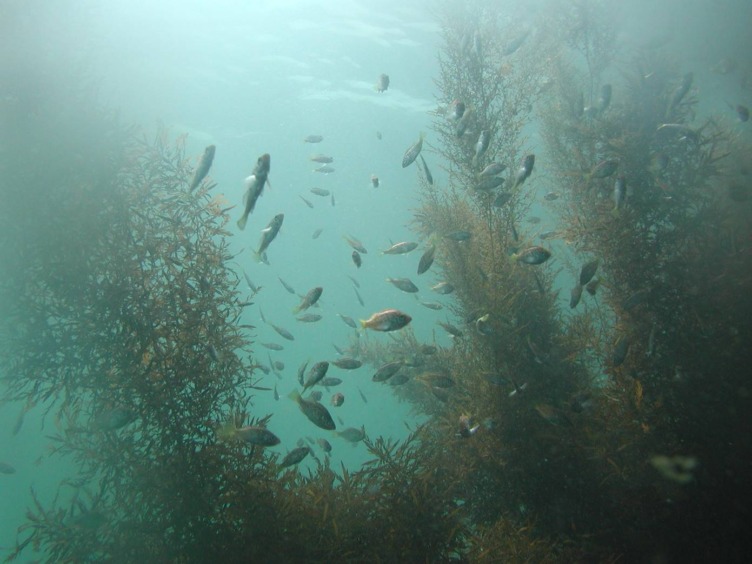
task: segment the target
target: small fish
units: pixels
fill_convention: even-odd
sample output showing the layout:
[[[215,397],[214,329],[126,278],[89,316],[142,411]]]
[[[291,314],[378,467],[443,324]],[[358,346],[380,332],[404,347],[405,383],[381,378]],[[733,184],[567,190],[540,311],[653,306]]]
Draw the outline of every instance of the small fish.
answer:
[[[455,129],[455,133],[457,138],[461,138],[467,130],[473,115],[473,111],[472,108],[467,108],[457,122]]]
[[[310,452],[310,448],[307,446],[303,446],[294,449],[287,454],[283,459],[280,464],[280,468],[284,468],[295,465],[301,462]]]
[[[360,285],[358,281],[353,277],[349,275],[348,276],[348,277],[356,288],[360,288]]]
[[[630,346],[630,342],[626,337],[622,335],[617,340],[615,344],[612,359],[614,367],[619,367],[625,360],[629,350]]]
[[[353,263],[354,263],[357,268],[360,268],[362,264],[362,259],[360,254],[355,250],[353,250],[351,255]]]
[[[493,207],[499,208],[503,207],[513,198],[513,194],[510,192],[500,192],[496,197],[493,203]]]
[[[359,387],[357,388],[360,396],[363,402],[367,404],[368,402],[367,398],[360,389]]]
[[[479,174],[479,177],[483,178],[496,176],[502,172],[507,168],[504,164],[493,162],[485,167]]]
[[[267,447],[276,445],[280,443],[280,439],[273,433],[264,427],[260,426],[245,426],[234,430],[232,434],[237,439],[250,444]]]
[[[384,364],[378,368],[372,377],[372,381],[377,382],[383,382],[389,379],[393,376],[399,372],[403,365],[403,361],[394,361]]]
[[[396,375],[387,382],[393,386],[399,386],[405,384],[409,379],[409,375],[402,373]]]
[[[572,427],[572,422],[561,410],[557,409],[550,405],[542,403],[535,405],[535,409],[538,414],[549,423],[556,426],[565,427]]]
[[[294,295],[297,293],[296,292],[292,286],[285,282],[282,278],[278,276],[278,278],[280,282],[286,290],[289,293]]]
[[[386,278],[386,281],[392,284],[396,287],[402,291],[409,293],[416,293],[420,290],[414,284],[413,282],[406,278]]]
[[[353,289],[360,304],[360,305],[364,307],[364,301],[362,297],[358,291],[357,287],[354,287]]]
[[[279,335],[288,340],[293,341],[295,340],[295,338],[289,331],[282,327],[276,325],[272,323],[269,323],[272,327]]]
[[[472,237],[472,233],[468,231],[464,230],[459,230],[457,231],[451,232],[445,235],[444,234],[444,238],[454,241],[459,242],[464,242],[470,240]]]
[[[362,365],[362,361],[348,357],[343,357],[336,360],[331,362],[331,363],[339,368],[349,370],[359,369]]]
[[[253,212],[257,201],[263,191],[265,184],[268,183],[268,176],[270,169],[270,155],[267,152],[258,158],[257,163],[251,175],[245,179],[244,184],[246,191],[244,195],[244,210],[243,214],[237,223],[239,229],[244,230],[246,225],[249,214]]]
[[[493,334],[493,328],[489,322],[490,314],[485,314],[477,319],[475,322],[475,326],[478,333],[485,336],[489,336]]]
[[[544,248],[539,246],[532,246],[512,255],[513,259],[521,263],[532,265],[539,265],[547,261],[551,256],[551,252]]]
[[[418,247],[418,243],[414,242],[400,242],[393,245],[389,248],[380,252],[383,254],[390,254],[394,255],[399,254],[404,254],[408,253]]]
[[[545,200],[550,201],[554,201],[559,199],[561,195],[557,192],[552,191],[547,193],[544,197]]]
[[[333,192],[331,195],[330,202],[332,207],[335,207],[335,197]]]
[[[365,329],[371,329],[377,331],[388,332],[401,329],[409,324],[413,318],[407,314],[395,309],[388,309],[373,314],[368,320],[360,320],[361,327]]]
[[[451,324],[444,322],[437,322],[443,328],[451,335],[455,337],[459,338],[463,336],[463,332],[458,328]]]
[[[680,85],[673,91],[666,113],[666,118],[670,117],[670,116],[673,111],[681,102],[691,87],[693,80],[693,73],[688,71],[684,76]]]
[[[583,285],[577,284],[571,289],[570,298],[570,308],[575,308],[579,303],[582,295],[583,289]]]
[[[451,104],[451,112],[450,116],[454,121],[460,120],[463,116],[465,112],[466,106],[461,100],[455,99]]]
[[[512,235],[514,241],[517,242],[519,241],[519,236],[517,232],[513,221],[510,218],[510,228]]]
[[[258,293],[262,288],[263,287],[257,286],[256,286],[244,270],[243,272],[244,276],[247,283],[249,287],[254,295]]]
[[[298,196],[302,199],[302,200],[309,208],[313,209],[314,207],[313,203],[308,200],[301,195]]]
[[[316,440],[316,442],[321,448],[325,453],[330,453],[332,450],[332,446],[326,439],[320,438]]]
[[[317,322],[322,319],[322,315],[316,314],[307,313],[296,318],[300,322],[310,323]]]
[[[531,31],[525,31],[520,35],[508,41],[502,46],[502,50],[501,52],[502,56],[510,56],[516,52],[524,43],[528,36]]]
[[[382,73],[379,77],[374,89],[378,92],[384,92],[388,89],[390,82],[390,77],[386,74]]]
[[[422,163],[425,176],[427,181],[429,185],[433,186],[433,178],[431,173],[427,166],[427,165],[422,155],[420,155],[420,158]]]
[[[424,135],[421,131],[419,138],[419,140],[407,149],[403,157],[402,164],[402,168],[405,168],[414,162],[420,153],[424,137]]]
[[[676,455],[675,456],[655,455],[650,458],[651,465],[666,479],[681,484],[687,484],[693,481],[694,478],[693,471],[699,463],[696,457]]]
[[[361,242],[356,238],[352,236],[345,235],[343,236],[349,245],[360,253],[363,254],[367,254],[368,252]]]
[[[533,170],[535,161],[535,154],[528,154],[524,159],[522,167],[518,171],[515,177],[515,181],[513,187],[521,186],[531,174]]]
[[[330,195],[330,191],[322,188],[315,187],[310,189],[310,192],[316,195],[323,197],[329,196]]]
[[[591,281],[597,270],[599,265],[599,259],[595,259],[590,261],[582,266],[579,277],[579,285],[585,286]]]
[[[320,391],[312,391],[309,395],[310,400],[316,402],[320,402],[324,394]]]
[[[361,441],[365,438],[365,430],[363,426],[359,429],[350,427],[345,429],[337,434],[349,442],[354,443]]]
[[[309,361],[307,361],[302,364],[301,365],[298,370],[297,377],[298,381],[301,386],[304,386],[304,377],[307,367]]]
[[[598,113],[602,113],[609,107],[612,95],[612,84],[605,84],[601,87],[600,96],[596,105]]]
[[[370,181],[373,188],[378,188],[380,184],[379,178],[375,174],[371,174]]]
[[[551,230],[540,233],[539,238],[542,240],[547,240],[555,238],[560,236],[559,232],[555,230]]]
[[[312,239],[317,239],[321,234],[323,230],[324,229],[319,228],[314,231],[312,235]]]
[[[479,424],[473,425],[472,420],[469,416],[464,414],[459,417],[459,426],[458,435],[463,438],[469,438],[476,434],[480,426]]]
[[[321,361],[313,365],[309,371],[303,387],[303,391],[317,384],[321,380],[325,377],[329,367],[329,362],[325,361]]]
[[[592,296],[595,296],[598,287],[600,283],[600,280],[596,279],[589,281],[589,283],[585,286],[585,290]]]
[[[324,138],[320,135],[310,135],[304,138],[304,142],[308,143],[312,143],[314,144],[322,142]]]
[[[329,165],[323,165],[319,167],[312,170],[316,172],[324,174],[329,174],[335,172],[335,168]]]
[[[607,159],[596,164],[590,174],[590,178],[598,178],[596,179],[606,178],[614,174],[618,167],[620,162],[619,159]]]
[[[479,181],[474,185],[474,189],[478,191],[484,192],[488,192],[493,190],[503,185],[505,181],[504,177],[492,176],[487,176],[485,177],[481,177]]]
[[[319,299],[323,292],[323,287],[315,287],[309,291],[303,298],[299,305],[293,309],[293,313],[296,314],[307,309],[316,303]]]
[[[275,401],[279,401],[280,397],[278,391],[276,383],[275,384],[273,392],[273,396]]]
[[[216,149],[215,145],[210,145],[206,147],[204,152],[195,171],[189,186],[189,191],[193,191],[203,180],[207,175],[212,165]]]
[[[0,462],[0,473],[4,474],[9,475],[16,473],[16,469],[11,464],[1,461]]]
[[[260,343],[262,346],[270,350],[279,351],[284,350],[283,346],[276,343],[270,342],[268,343]]]
[[[382,140],[382,133],[380,131],[376,131],[376,136],[378,140]]]
[[[339,314],[337,314],[342,320],[345,324],[355,329],[357,326],[354,320],[350,317],[345,315]]]
[[[434,262],[434,258],[436,249],[435,245],[430,245],[424,252],[420,259],[417,271],[417,274],[420,275],[428,271]]]
[[[266,228],[262,230],[262,236],[257,251],[253,254],[260,263],[262,256],[271,243],[276,237],[282,225],[284,218],[284,214],[279,213],[270,222]]]
[[[327,387],[331,387],[336,386],[342,383],[343,381],[342,379],[334,377],[325,377],[318,383],[322,386]]]
[[[736,108],[737,115],[740,121],[743,122],[747,122],[749,119],[749,110],[746,106],[742,105],[737,105]]]
[[[441,303],[435,302],[430,302],[420,301],[419,303],[425,307],[429,309],[435,310],[439,310],[443,309],[443,305]]]
[[[133,421],[136,417],[135,413],[124,407],[115,407],[115,408],[99,412],[94,418],[92,424],[92,429],[98,431],[113,431],[121,428]]]
[[[440,294],[445,295],[452,293],[455,289],[453,285],[447,282],[440,282],[430,288],[432,290]]]
[[[483,156],[488,148],[490,141],[490,134],[488,130],[482,130],[479,135],[478,139],[475,146],[475,151],[473,159],[475,163]]]
[[[332,157],[318,153],[318,154],[311,155],[309,158],[311,161],[323,164],[328,164],[332,163],[334,159]]]

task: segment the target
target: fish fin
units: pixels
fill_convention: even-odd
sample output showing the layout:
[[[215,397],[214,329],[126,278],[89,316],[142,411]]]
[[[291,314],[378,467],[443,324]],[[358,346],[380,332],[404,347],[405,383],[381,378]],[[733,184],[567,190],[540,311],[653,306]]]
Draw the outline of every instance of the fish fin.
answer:
[[[245,214],[238,220],[237,225],[240,230],[244,230],[247,222],[248,217],[249,216]]]

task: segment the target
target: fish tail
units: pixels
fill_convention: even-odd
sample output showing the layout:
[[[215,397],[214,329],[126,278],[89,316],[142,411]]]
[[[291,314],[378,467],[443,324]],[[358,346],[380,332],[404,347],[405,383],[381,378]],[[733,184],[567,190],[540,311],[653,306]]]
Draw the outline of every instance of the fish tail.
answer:
[[[237,225],[240,230],[244,230],[247,222],[248,216],[249,215],[245,214],[238,220]]]
[[[262,263],[263,262],[263,258],[261,253],[257,251],[253,251],[254,260],[258,263]]]
[[[301,394],[299,393],[297,389],[293,389],[292,392],[289,393],[287,397],[297,403],[299,402],[301,398]]]

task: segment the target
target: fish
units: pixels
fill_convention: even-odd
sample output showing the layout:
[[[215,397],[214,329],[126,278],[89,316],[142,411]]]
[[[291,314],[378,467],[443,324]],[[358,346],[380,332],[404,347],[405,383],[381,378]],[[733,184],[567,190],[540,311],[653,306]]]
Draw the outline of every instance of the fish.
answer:
[[[666,112],[666,118],[669,118],[673,111],[681,102],[691,87],[693,82],[693,72],[689,72],[684,75],[680,84],[673,92]]]
[[[473,115],[473,111],[472,108],[467,108],[457,122],[455,129],[455,133],[457,138],[461,138],[467,130]]]
[[[582,266],[579,277],[579,286],[585,286],[591,281],[597,270],[599,265],[599,259],[595,259],[590,261]]]
[[[413,320],[411,316],[401,311],[394,309],[388,309],[373,314],[368,320],[360,320],[362,329],[369,329],[384,332],[388,332],[401,329],[408,325]]]
[[[309,135],[303,139],[305,143],[310,143],[314,144],[322,142],[324,138],[320,135]]]
[[[345,324],[353,328],[357,328],[357,326],[355,322],[351,317],[344,315],[338,313],[337,315],[340,317]]]
[[[374,89],[378,92],[384,92],[388,89],[390,82],[390,77],[386,74],[382,73],[379,77]]]
[[[278,276],[278,278],[281,283],[288,293],[292,294],[296,294],[296,292],[292,286],[285,282],[282,278]]]
[[[541,403],[535,405],[535,410],[544,420],[553,425],[563,427],[572,427],[573,425],[571,421],[567,416],[567,415],[560,410],[548,404]]]
[[[393,245],[389,248],[381,252],[381,254],[392,254],[390,255],[404,254],[408,253],[418,247],[418,243],[414,242],[400,242]]]
[[[308,200],[301,195],[298,196],[302,199],[302,200],[309,208],[313,209],[314,207],[313,203]]]
[[[332,446],[326,439],[320,438],[316,440],[316,442],[322,449],[325,453],[330,453],[332,450]]]
[[[268,343],[260,343],[262,346],[270,350],[279,351],[284,350],[283,346],[276,343],[270,342]]]
[[[323,165],[319,167],[312,170],[316,172],[324,174],[329,174],[335,172],[335,168],[329,165]]]
[[[531,31],[528,30],[510,40],[505,43],[502,47],[501,56],[509,56],[515,53],[524,43]]]
[[[595,296],[598,287],[600,283],[600,280],[596,279],[589,281],[589,283],[585,286],[585,290],[592,296]]]
[[[496,176],[502,172],[507,168],[504,164],[493,162],[488,165],[480,172],[478,176],[482,178]]]
[[[325,387],[331,387],[336,386],[342,383],[343,381],[342,379],[334,377],[325,377],[318,383],[321,385]]]
[[[478,159],[480,159],[485,153],[488,148],[490,141],[490,132],[487,130],[482,130],[479,135],[478,139],[475,146],[475,151],[473,161],[477,163]]]
[[[488,192],[493,190],[503,185],[506,179],[496,176],[487,176],[481,178],[474,186],[475,190],[483,192]]]
[[[272,327],[279,335],[288,340],[293,341],[295,340],[295,338],[289,331],[282,327],[276,325],[272,323],[269,323]]]
[[[310,192],[316,195],[323,197],[329,196],[330,195],[330,191],[322,188],[315,187],[310,189]]]
[[[419,140],[407,149],[403,157],[402,164],[402,168],[405,168],[414,162],[420,153],[424,137],[424,134],[421,132],[419,136]]]
[[[598,178],[596,179],[606,178],[614,174],[618,167],[620,162],[619,159],[606,159],[596,164],[592,170],[589,175],[590,178]]]
[[[348,276],[348,277],[356,288],[360,288],[360,285],[358,281],[353,277],[349,275]]]
[[[386,363],[380,366],[372,376],[372,381],[377,382],[383,382],[389,379],[393,376],[397,374],[401,369],[404,364],[401,360]]]
[[[279,372],[283,370],[284,370],[285,366],[284,362],[277,360],[272,363],[275,371]]]
[[[314,231],[312,235],[312,239],[317,239],[321,234],[323,230],[324,229],[319,228]]]
[[[316,402],[320,402],[324,394],[320,391],[312,391],[309,395],[310,400]]]
[[[136,414],[127,408],[123,407],[116,407],[111,409],[100,411],[94,418],[92,422],[92,429],[98,431],[113,431],[121,428],[135,420]]]
[[[646,352],[646,356],[651,357],[655,352],[655,338],[656,334],[657,324],[654,322],[649,333],[648,344]]]
[[[329,412],[324,406],[317,402],[304,399],[297,390],[293,390],[288,397],[297,403],[301,411],[312,423],[321,428],[327,430],[335,430],[336,426]]]
[[[422,164],[426,180],[428,184],[432,186],[434,182],[433,183],[433,178],[431,173],[422,155],[420,155],[420,157]]]
[[[262,236],[257,250],[254,254],[256,260],[260,262],[263,254],[277,235],[282,225],[284,218],[284,214],[279,213],[270,222],[266,228],[262,230]]]
[[[462,101],[456,99],[450,104],[451,109],[450,118],[456,121],[459,120],[463,117],[466,107]]]
[[[614,347],[612,358],[613,365],[615,368],[621,366],[626,359],[630,347],[630,343],[626,336],[621,335],[617,340]]]
[[[559,232],[555,230],[549,230],[539,234],[539,238],[542,240],[547,240],[555,238],[560,236]]]
[[[503,207],[513,198],[513,194],[510,192],[500,192],[496,197],[492,205],[497,208]]]
[[[309,158],[311,161],[323,164],[328,164],[332,163],[334,159],[332,157],[318,153],[318,154],[311,155]]]
[[[210,145],[206,147],[204,152],[195,171],[189,186],[189,191],[193,191],[203,180],[207,175],[212,165],[216,149],[215,145]]]
[[[353,288],[353,289],[360,304],[360,305],[364,307],[364,301],[362,297],[358,291],[356,287]]]
[[[378,140],[382,140],[382,133],[380,131],[376,131],[376,136]]]
[[[352,253],[351,257],[354,264],[357,268],[360,268],[362,264],[362,259],[360,254],[355,250],[353,250]]]
[[[442,322],[437,323],[443,328],[451,335],[455,337],[459,338],[463,336],[463,332],[458,328],[450,323]]]
[[[297,321],[308,323],[319,322],[322,318],[322,316],[318,314],[313,314],[307,313],[297,317]]]
[[[434,258],[436,249],[435,245],[430,245],[424,252],[420,259],[419,264],[417,270],[417,274],[420,275],[428,271],[434,262]]]
[[[293,313],[296,314],[307,309],[316,303],[319,299],[323,292],[323,287],[316,287],[308,291],[308,292],[303,298],[299,305],[293,308]]]
[[[480,426],[479,424],[473,425],[470,416],[462,414],[459,418],[458,422],[459,426],[458,435],[462,438],[469,438],[476,434]]]
[[[321,361],[313,365],[309,371],[307,377],[303,386],[303,392],[310,387],[315,385],[325,377],[329,367],[329,362],[325,361]]]
[[[547,201],[554,201],[559,199],[561,195],[557,192],[552,191],[545,194],[544,199]]]
[[[297,377],[298,381],[301,386],[304,386],[304,378],[307,366],[309,361],[307,361],[300,365],[300,366],[298,370]]]
[[[651,465],[666,479],[681,484],[689,484],[694,478],[693,471],[699,464],[697,458],[690,456],[675,455],[670,457],[665,455],[655,455],[650,458]]]
[[[11,464],[1,461],[0,462],[0,473],[8,475],[14,474],[16,473],[16,469]]]
[[[485,336],[489,336],[493,334],[493,328],[489,322],[490,314],[485,314],[477,319],[475,322],[475,326],[478,333]]]
[[[455,289],[453,285],[447,282],[440,282],[430,288],[432,290],[440,294],[445,295],[452,293]]]
[[[404,384],[409,380],[409,376],[407,374],[401,373],[403,374],[398,374],[396,375],[388,381],[389,384],[393,386],[399,386]]]
[[[368,252],[361,242],[356,238],[350,235],[343,236],[349,245],[360,253],[363,254],[367,254]]]
[[[740,121],[743,122],[747,122],[749,119],[749,110],[746,106],[742,105],[737,105],[736,108],[737,115]]]
[[[256,286],[245,271],[243,271],[244,276],[247,283],[250,289],[254,295],[258,293],[262,288],[261,286]]]
[[[365,430],[363,426],[359,429],[353,427],[347,428],[342,431],[337,433],[339,436],[352,443],[356,443],[363,440],[365,437]]]
[[[281,441],[277,436],[266,428],[261,426],[247,426],[235,429],[233,434],[237,439],[250,444],[267,447],[278,445]]]
[[[512,255],[512,258],[518,262],[531,265],[539,265],[547,261],[551,256],[551,252],[543,247],[537,246],[532,246]]]
[[[362,361],[348,357],[344,357],[333,361],[331,363],[339,368],[348,370],[359,369],[362,365]]]
[[[302,446],[294,449],[287,454],[283,459],[280,464],[280,468],[284,468],[295,465],[301,462],[310,452],[310,448],[307,446]]]
[[[523,164],[516,174],[514,183],[513,188],[515,188],[522,185],[531,174],[533,170],[535,161],[535,154],[529,154],[523,159]]]
[[[443,305],[440,303],[436,302],[432,302],[420,301],[419,303],[425,307],[429,309],[435,310],[439,310],[443,309]]]
[[[270,155],[266,153],[258,158],[257,163],[251,175],[245,179],[244,184],[246,191],[244,195],[244,210],[243,214],[237,223],[239,229],[244,231],[249,214],[253,212],[257,201],[261,195],[265,186],[268,182],[268,176],[270,169]]]
[[[582,295],[583,289],[583,285],[577,284],[571,289],[570,298],[570,308],[575,308],[579,303]]]
[[[333,192],[330,199],[331,205],[333,207],[335,207],[335,197]]]
[[[392,284],[396,287],[402,291],[409,293],[415,293],[419,291],[417,287],[413,282],[406,278],[386,278],[386,281]]]
[[[276,383],[275,384],[273,392],[273,396],[275,401],[279,401],[280,397],[278,391]]]
[[[330,402],[332,406],[336,407],[340,407],[344,402],[345,398],[344,394],[338,392],[338,393],[333,394],[330,399]]]
[[[363,402],[367,404],[368,402],[367,398],[363,393],[362,391],[359,387],[357,388],[360,396]]]
[[[373,188],[378,188],[380,184],[379,178],[375,174],[371,174],[370,181]]]
[[[468,231],[464,230],[459,230],[457,231],[451,232],[445,235],[444,234],[444,238],[454,241],[459,242],[464,242],[470,240],[472,237],[472,233]]]

